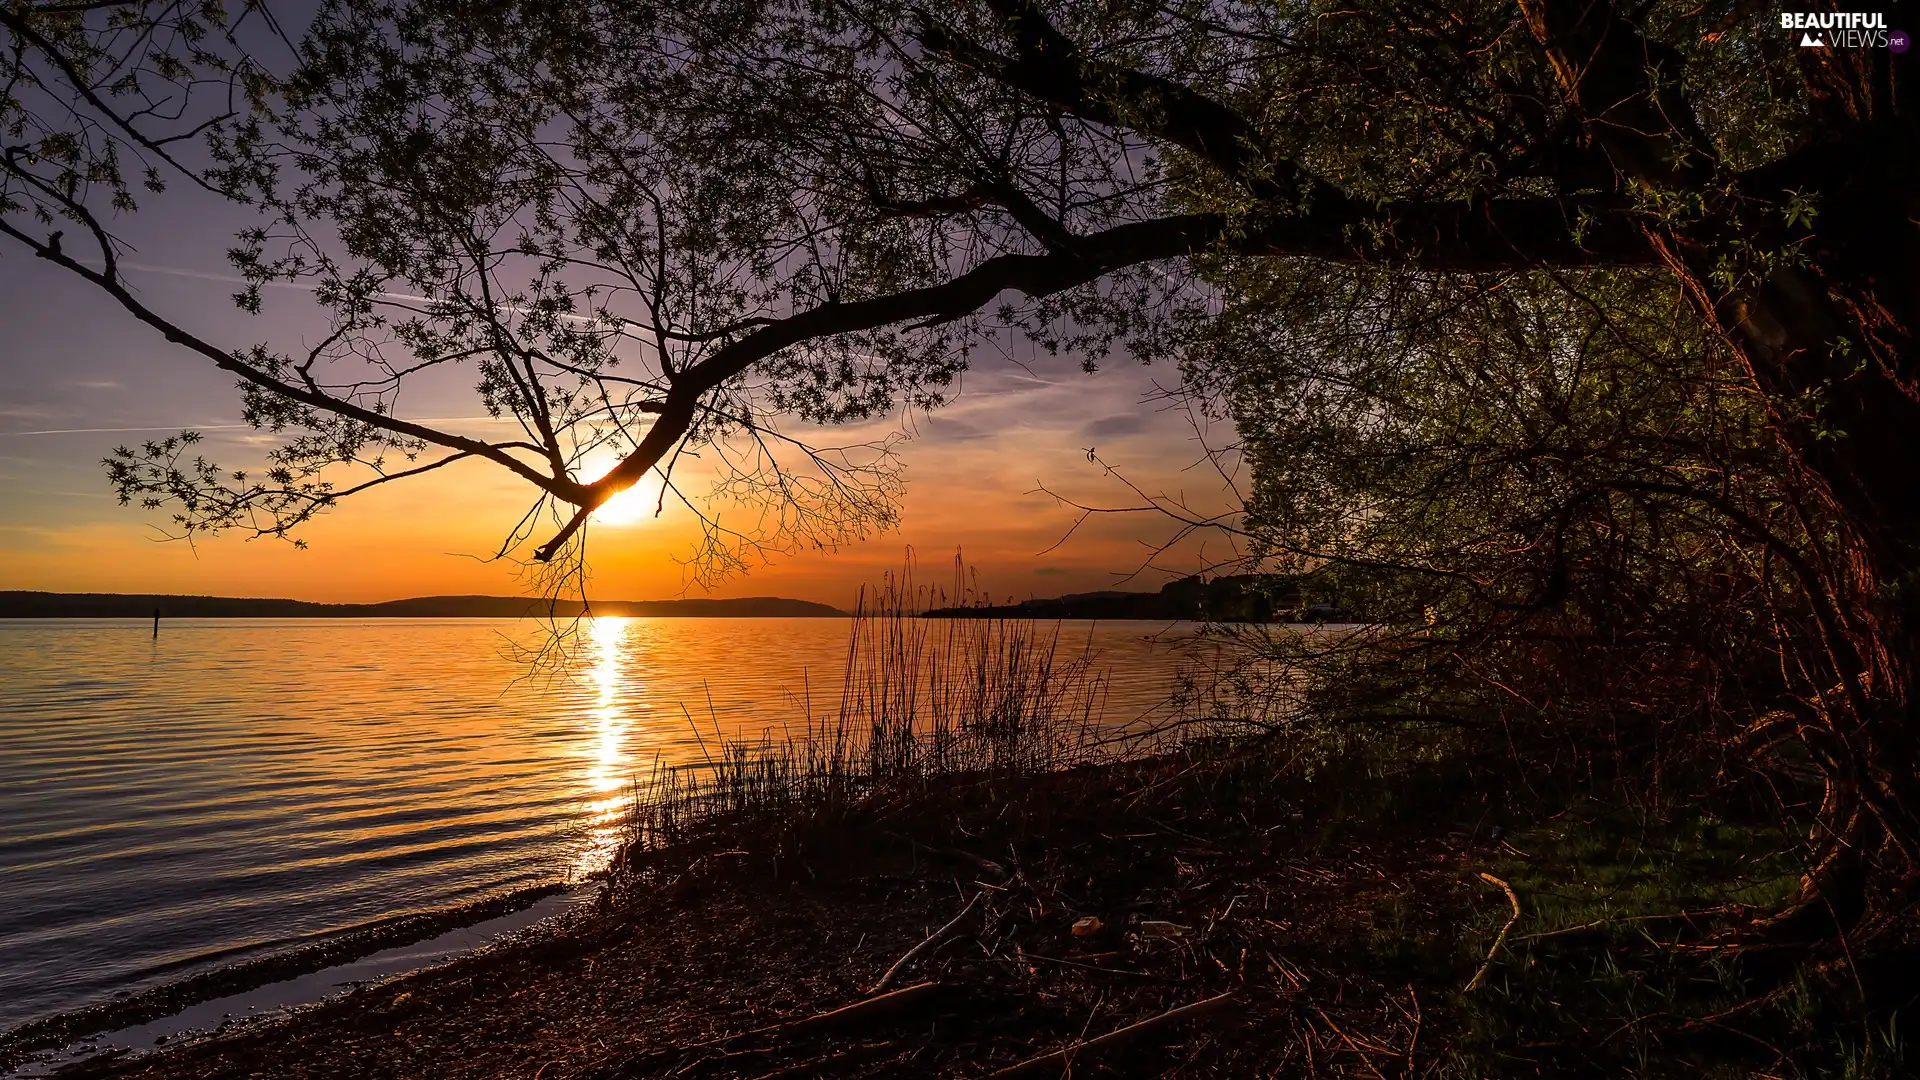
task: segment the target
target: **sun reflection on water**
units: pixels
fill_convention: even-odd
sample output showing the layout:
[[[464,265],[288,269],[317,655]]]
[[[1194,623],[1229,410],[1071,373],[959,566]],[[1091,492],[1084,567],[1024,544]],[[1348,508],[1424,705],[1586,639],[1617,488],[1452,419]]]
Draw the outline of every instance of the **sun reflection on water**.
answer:
[[[589,660],[592,665],[588,674],[598,693],[589,715],[592,725],[584,775],[584,814],[587,824],[586,843],[572,870],[576,879],[606,868],[613,857],[621,840],[623,819],[631,803],[631,788],[635,778],[628,743],[633,720],[626,712],[622,699],[632,700],[632,694],[625,694],[624,650],[631,627],[627,617],[602,617],[591,619]]]

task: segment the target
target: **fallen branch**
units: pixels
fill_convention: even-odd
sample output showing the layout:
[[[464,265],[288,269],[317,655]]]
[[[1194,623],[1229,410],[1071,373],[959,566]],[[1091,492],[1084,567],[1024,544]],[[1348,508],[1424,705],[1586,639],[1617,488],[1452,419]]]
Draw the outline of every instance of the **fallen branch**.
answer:
[[[1176,1008],[1088,1041],[1057,1051],[1023,1061],[990,1074],[988,1080],[993,1080],[1024,1075],[1054,1066],[1065,1066],[1082,1056],[1095,1054],[1184,1020],[1200,1017],[1219,1011],[1231,1003],[1232,991]]]
[[[849,1026],[889,1015],[920,1003],[942,989],[942,984],[930,981],[857,1001],[848,1005],[792,1021],[767,1025],[678,1047],[666,1048],[628,1058],[624,1064],[630,1071],[639,1069],[642,1065],[701,1050],[720,1049],[744,1040],[804,1033],[816,1030]],[[736,1052],[741,1054],[770,1052],[772,1047],[764,1047]]]
[[[1178,981],[1151,973],[1134,970],[1103,967],[1077,961],[1028,952],[1021,950],[1017,959],[1005,958],[1009,962],[1023,962],[1036,961],[1063,966],[1078,970],[1146,979],[1152,981],[1171,984]]]
[[[934,994],[940,987],[939,983],[929,981],[864,999],[845,1006],[783,1025],[775,1029],[780,1035],[828,1027],[835,1027],[861,1022],[911,1006]]]
[[[1731,910],[1727,904],[1697,911],[1614,917],[1604,918],[1573,926],[1522,935],[1512,938],[1516,942],[1534,940],[1576,933],[1616,924],[1664,920],[1691,920],[1710,915],[1724,914]]]
[[[890,984],[895,975],[957,927],[972,911],[987,893],[983,888],[975,893],[958,915],[909,951],[893,964],[873,987],[869,993],[878,994]]]
[[[1496,937],[1485,961],[1462,992],[1469,993],[1479,987],[1490,969],[1495,957],[1505,942],[1509,932],[1520,916],[1520,907],[1517,895],[1509,883],[1490,874],[1482,872],[1478,875],[1485,881],[1502,889],[1509,900],[1512,910],[1511,915]]]

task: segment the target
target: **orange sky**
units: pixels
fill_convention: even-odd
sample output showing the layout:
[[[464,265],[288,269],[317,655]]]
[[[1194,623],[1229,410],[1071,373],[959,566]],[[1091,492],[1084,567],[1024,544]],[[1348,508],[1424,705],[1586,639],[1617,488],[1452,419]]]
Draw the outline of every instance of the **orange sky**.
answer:
[[[521,589],[512,566],[482,561],[528,504],[530,488],[485,465],[455,468],[356,497],[303,530],[311,550],[226,536],[188,545],[155,541],[158,514],[114,505],[98,462],[113,447],[193,425],[207,432],[206,454],[228,468],[256,460],[268,439],[238,424],[238,398],[229,378],[96,300],[85,285],[0,257],[0,323],[9,326],[0,375],[0,588],[273,596],[326,601],[359,601],[444,593],[510,594]],[[897,417],[854,434],[909,430],[902,529],[839,550],[783,557],[706,595],[782,595],[848,605],[859,585],[900,564],[909,545],[917,552],[923,579],[946,582],[958,547],[995,596],[1041,596],[1108,587],[1156,588],[1168,575],[1152,573],[1122,584],[1169,526],[1146,518],[1100,520],[1051,553],[1076,513],[1033,491],[1040,484],[1092,503],[1119,505],[1133,498],[1086,459],[1089,446],[1148,488],[1218,502],[1222,484],[1204,468],[1186,419],[1142,398],[1173,373],[1116,362],[1095,377],[1060,359],[1031,373],[1003,360],[969,371],[956,403],[929,416]],[[642,599],[683,595],[682,558],[694,533],[689,512],[671,506],[663,520],[593,528],[593,594],[607,598]],[[259,340],[264,326],[234,313],[215,265],[203,277],[176,271],[135,276],[146,300],[217,340]],[[444,399],[416,398],[411,416],[464,416],[475,411],[465,387],[453,387]],[[1165,562],[1184,571],[1200,564],[1191,549]],[[299,340],[299,326],[267,327],[274,336]]]
[[[94,503],[66,520],[54,515],[0,525],[0,588],[284,596],[321,601],[361,601],[444,593],[512,593],[521,589],[514,566],[482,561],[527,504],[528,488],[482,466],[359,495],[301,531],[310,547],[302,552],[283,542],[224,536],[187,544],[155,540],[162,516],[76,491],[54,502]],[[1046,555],[1077,515],[1033,490],[1037,482],[1091,500],[1118,504],[1127,496],[1074,446],[1074,425],[1028,428],[1009,434],[1004,445],[969,446],[940,438],[938,417],[920,422],[926,437],[906,450],[908,484],[901,529],[838,550],[784,555],[708,594],[693,589],[685,595],[782,595],[846,605],[859,585],[899,566],[911,546],[924,579],[945,583],[957,547],[995,595],[1033,596],[1112,587],[1148,553],[1139,540],[1157,538],[1164,527],[1156,521],[1100,522]],[[621,525],[596,524],[589,534],[593,593],[607,598],[640,599],[681,595],[687,584],[681,564],[696,533],[690,511],[670,504],[662,518]],[[23,507],[36,497],[9,474],[7,503]],[[1121,453],[1120,461],[1152,472],[1149,455]],[[1150,573],[1123,588],[1155,588],[1167,575]],[[104,446],[86,444],[88,466]]]

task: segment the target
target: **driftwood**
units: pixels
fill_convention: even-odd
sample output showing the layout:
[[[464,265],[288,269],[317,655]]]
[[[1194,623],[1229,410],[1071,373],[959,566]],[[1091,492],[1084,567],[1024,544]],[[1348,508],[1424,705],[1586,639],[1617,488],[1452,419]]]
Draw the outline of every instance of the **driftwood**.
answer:
[[[940,983],[925,982],[884,994],[866,998],[844,1006],[796,1020],[768,1025],[674,1048],[662,1048],[627,1058],[623,1064],[626,1075],[666,1075],[657,1069],[677,1058],[678,1067],[670,1070],[672,1075],[679,1075],[704,1063],[746,1056],[770,1054],[779,1049],[781,1037],[855,1026],[888,1018],[898,1013],[925,1003],[944,988]],[[760,1046],[730,1052],[726,1049],[748,1040],[760,1041]]]
[[[1512,914],[1499,932],[1488,953],[1485,961],[1462,992],[1471,992],[1479,987],[1488,973],[1496,955],[1505,942],[1510,931],[1519,918],[1521,913],[1517,895],[1509,883],[1488,873],[1482,872],[1478,875],[1485,881],[1502,889],[1510,902]]]
[[[872,988],[869,993],[877,994],[884,990],[900,971],[957,927],[973,910],[987,893],[985,889],[975,893],[958,915],[909,951],[893,964]]]
[[[929,981],[863,999],[842,1007],[779,1026],[773,1030],[781,1035],[860,1023],[899,1011],[922,1002],[940,989],[939,983]]]
[[[1073,1046],[1037,1057],[1028,1059],[990,1074],[987,1080],[993,1080],[1026,1075],[1053,1067],[1065,1067],[1080,1057],[1093,1055],[1182,1021],[1218,1012],[1230,1004],[1233,994],[1229,992],[1176,1008]]]

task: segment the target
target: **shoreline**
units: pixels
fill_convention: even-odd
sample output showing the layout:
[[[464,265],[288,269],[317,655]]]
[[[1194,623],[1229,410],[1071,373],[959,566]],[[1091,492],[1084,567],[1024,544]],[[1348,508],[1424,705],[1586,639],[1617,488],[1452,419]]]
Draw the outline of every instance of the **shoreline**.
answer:
[[[1268,1075],[1291,1039],[1317,1038],[1320,1057],[1344,1053],[1337,1036],[1296,1027],[1307,999],[1346,1034],[1424,1058],[1441,1047],[1442,987],[1463,985],[1478,957],[1443,946],[1420,981],[1429,1027],[1416,1036],[1398,1009],[1406,1003],[1405,980],[1369,946],[1364,911],[1414,895],[1436,905],[1414,920],[1420,939],[1444,938],[1479,905],[1460,878],[1489,854],[1463,834],[1406,836],[1393,822],[1360,823],[1329,849],[1313,839],[1338,823],[1339,783],[1313,783],[1282,801],[1254,791],[1230,818],[1194,800],[1242,771],[1246,758],[1171,756],[1075,766],[1044,774],[976,770],[897,790],[838,820],[722,815],[664,845],[632,844],[598,903],[448,962],[359,987],[315,1005],[180,1039],[146,1052],[89,1057],[52,1074],[61,1080],[249,1080],[261,1077],[382,1078],[596,1080],[694,1075],[719,1078],[934,1076],[973,1079],[1064,1052],[1135,1075]],[[1104,1048],[1125,1042],[1123,1053],[1097,1061]]]
[[[1679,962],[1676,996],[1634,1015],[1661,1041],[1660,1058],[1785,1075],[1761,1044],[1700,1032],[1697,1015],[1727,1026],[1741,987],[1704,984],[1693,962],[1645,935],[1699,942],[1739,922],[1741,909],[1703,903],[1741,880],[1693,861],[1709,849],[1736,866],[1746,858],[1727,833],[1707,850],[1686,822],[1650,837],[1648,821],[1571,821],[1543,806],[1510,805],[1490,821],[1479,774],[1460,760],[1361,745],[1303,760],[1299,746],[1272,738],[1197,744],[1157,757],[1082,764],[1043,774],[993,769],[921,776],[816,810],[769,803],[679,821],[658,844],[637,833],[594,903],[443,963],[362,985],[316,1004],[181,1038],[151,1051],[85,1058],[52,1074],[61,1080],[254,1080],[261,1077],[607,1080],[696,1075],[711,1080],[1033,1076],[1116,1068],[1120,1075],[1200,1077],[1302,1074],[1385,1075],[1509,1075],[1545,1044],[1578,1075],[1628,1075],[1635,1051],[1586,1021]],[[1659,874],[1661,891],[1615,889],[1620,869]],[[1603,954],[1621,970],[1602,979],[1593,968]],[[1740,1031],[1777,1021],[1757,1013]],[[1639,863],[1671,849],[1672,863]]]
[[[553,882],[519,888],[468,903],[399,914],[340,931],[326,932],[308,943],[223,964],[129,994],[18,1024],[0,1033],[0,1076],[10,1076],[39,1058],[125,1031],[161,1024],[209,1002],[256,993],[280,984],[349,967],[387,951],[407,948],[527,911],[550,899],[604,887],[604,874],[575,883]],[[296,1007],[305,1003],[288,1001],[269,1010]]]
[[[960,774],[880,817],[783,841],[752,820],[719,820],[667,847],[631,846],[600,901],[443,963],[358,987],[316,1004],[189,1035],[149,1051],[88,1056],[58,1068],[57,1078],[204,1080],[272,1076],[476,1078],[534,1074],[548,1080],[667,1075],[685,1068],[725,1076],[866,1076],[872,1055],[897,1058],[880,1075],[974,1074],[978,1062],[1018,1060],[1085,1026],[1088,1017],[1023,1004],[1034,991],[1088,998],[1104,1026],[1231,990],[1217,970],[1193,970],[1179,941],[1159,936],[1159,925],[1199,929],[1234,902],[1208,892],[1098,905],[1109,929],[1084,941],[1070,927],[1091,901],[1069,902],[1055,892],[1084,871],[1154,895],[1183,880],[1168,857],[1191,844],[1179,831],[1158,830],[1143,844],[1130,817],[1117,840],[1129,857],[1115,861],[1110,847],[1064,867],[1001,852],[984,838],[938,832],[935,820],[957,811],[975,828],[998,816],[1006,775]],[[1022,779],[1038,799],[1068,810],[1116,783],[1160,793],[1169,762],[1077,767]],[[1082,833],[1063,820],[1017,842],[1047,850]],[[889,976],[903,1009],[835,1011],[870,1000]],[[1255,1016],[1272,1012],[1274,995],[1255,991],[1234,1003]],[[964,922],[966,932],[925,945],[930,929]],[[998,936],[1002,946],[992,957],[975,944]],[[1126,962],[1102,960],[1116,948],[1133,954]],[[1138,857],[1148,848],[1156,854],[1144,876]],[[1126,969],[1109,981],[1101,964]],[[1000,861],[965,850],[980,844]]]

